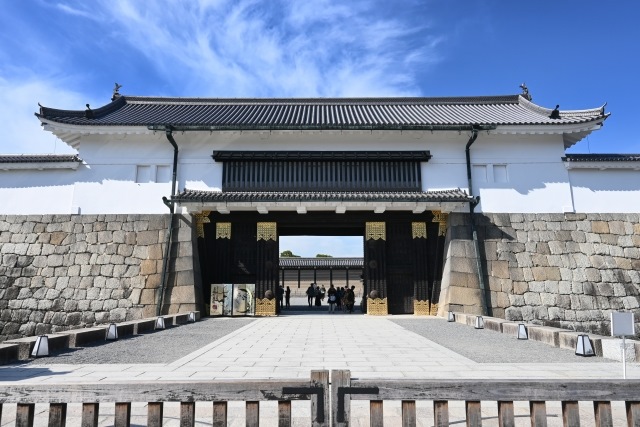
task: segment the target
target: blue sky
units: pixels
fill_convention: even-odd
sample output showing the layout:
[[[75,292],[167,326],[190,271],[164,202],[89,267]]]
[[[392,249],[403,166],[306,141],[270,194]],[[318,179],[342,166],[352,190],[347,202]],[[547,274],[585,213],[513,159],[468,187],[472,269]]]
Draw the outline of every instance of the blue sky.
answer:
[[[218,97],[450,96],[519,94],[519,84],[526,82],[536,104],[551,108],[560,103],[561,109],[595,108],[607,102],[607,111],[613,112],[603,128],[573,147],[570,152],[600,152],[640,153],[640,135],[635,125],[640,117],[637,78],[639,66],[640,1],[553,0],[519,1],[491,0],[365,0],[335,1],[180,0],[152,1],[119,0],[95,1],[5,0],[0,18],[0,113],[4,119],[0,153],[65,153],[74,151],[42,129],[34,115],[39,103],[55,108],[84,109],[87,102],[94,108],[108,103],[115,81],[123,85],[120,93],[132,95]]]

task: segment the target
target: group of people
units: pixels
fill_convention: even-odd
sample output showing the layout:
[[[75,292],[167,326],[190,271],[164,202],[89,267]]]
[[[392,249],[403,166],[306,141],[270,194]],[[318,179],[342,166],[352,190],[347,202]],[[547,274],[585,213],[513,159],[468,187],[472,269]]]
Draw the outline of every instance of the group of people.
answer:
[[[342,287],[336,288],[332,283],[327,291],[324,286],[325,285],[319,286],[312,282],[306,292],[308,300],[309,307],[317,306],[321,306],[326,296],[329,307],[329,313],[335,313],[336,309],[351,313],[353,312],[355,301],[355,286],[347,287],[348,288]]]
[[[329,307],[329,313],[335,313],[336,309],[349,313],[353,312],[355,301],[355,286],[347,287],[335,287],[332,283],[328,290],[323,285],[319,286],[315,283],[311,283],[306,291],[309,307],[321,306],[326,297]],[[291,289],[288,285],[285,290],[281,284],[276,290],[277,311],[278,313],[284,308],[290,308]]]
[[[290,302],[291,290],[289,286],[287,286],[285,290],[281,284],[277,289],[277,297],[278,311],[279,313],[282,308],[290,308]],[[286,306],[284,305],[286,302]]]

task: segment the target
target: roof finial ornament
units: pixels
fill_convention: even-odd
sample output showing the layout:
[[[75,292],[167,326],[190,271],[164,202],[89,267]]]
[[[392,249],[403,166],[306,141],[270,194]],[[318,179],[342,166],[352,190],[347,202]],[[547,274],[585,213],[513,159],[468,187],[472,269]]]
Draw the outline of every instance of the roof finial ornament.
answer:
[[[532,101],[532,97],[529,92],[528,87],[525,85],[527,84],[523,82],[519,87],[522,89],[521,97],[522,96],[527,99],[527,100]]]
[[[119,89],[123,86],[116,82],[114,87],[112,96],[111,101],[114,101],[122,95],[120,94],[119,93]]]
[[[90,104],[86,103],[87,110],[85,110],[85,117],[89,119],[93,119],[94,118],[94,114],[90,107]]]
[[[555,109],[553,110],[552,111],[549,117],[549,118],[554,119],[560,119],[560,116],[559,105],[556,105]]]

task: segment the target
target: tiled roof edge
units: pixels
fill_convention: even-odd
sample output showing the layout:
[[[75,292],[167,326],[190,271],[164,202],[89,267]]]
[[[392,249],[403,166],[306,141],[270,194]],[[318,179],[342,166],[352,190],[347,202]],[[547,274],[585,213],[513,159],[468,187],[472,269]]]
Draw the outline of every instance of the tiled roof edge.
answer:
[[[77,155],[72,155],[36,154],[32,155],[28,154],[22,154],[18,155],[0,155],[0,163],[50,163],[73,162],[81,163],[82,159]]]
[[[566,154],[566,156],[561,158],[565,162],[584,162],[607,161],[640,161],[640,154],[617,154],[613,153],[591,154],[581,154]]]

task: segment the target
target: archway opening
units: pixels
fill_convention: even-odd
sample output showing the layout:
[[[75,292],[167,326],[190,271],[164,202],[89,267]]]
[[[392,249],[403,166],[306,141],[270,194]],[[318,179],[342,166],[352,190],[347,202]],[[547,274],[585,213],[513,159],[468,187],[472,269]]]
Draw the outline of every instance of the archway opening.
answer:
[[[352,312],[360,312],[360,306],[364,292],[363,271],[363,235],[285,235],[279,237],[279,281],[285,292],[282,314],[292,313],[315,313],[329,311],[329,294],[335,294],[336,303],[334,307],[338,312],[348,312],[349,308],[345,304],[347,289],[353,289],[355,302]]]

